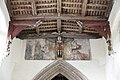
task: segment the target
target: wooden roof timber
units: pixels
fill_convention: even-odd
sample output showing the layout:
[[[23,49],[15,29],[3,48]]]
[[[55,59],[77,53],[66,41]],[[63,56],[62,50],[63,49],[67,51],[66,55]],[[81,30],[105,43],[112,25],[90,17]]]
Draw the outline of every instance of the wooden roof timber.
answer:
[[[86,18],[85,17],[86,21],[88,19],[95,19],[99,20],[100,18],[100,21],[102,16],[102,19],[108,18],[111,8],[112,4],[112,0],[8,0],[8,4],[7,4],[11,18],[13,19],[11,20],[16,20],[33,19],[37,19],[42,17],[40,16],[48,16],[46,15],[52,16],[60,14],[62,15],[65,14],[70,15],[68,14],[73,15],[77,17],[78,16],[80,20],[82,16],[82,20],[85,16]],[[90,17],[92,18],[89,18]]]
[[[108,18],[112,5],[112,0],[8,0],[8,7],[12,22],[11,20],[10,22],[9,33],[7,34],[11,35],[12,39],[17,36],[17,37],[25,39],[27,38],[40,38],[41,36],[37,36],[40,35],[42,31],[42,33],[50,33],[53,31],[56,32],[64,32],[64,31],[68,33],[73,32],[80,32],[79,35],[72,35],[71,33],[71,37],[76,36],[78,36],[82,38],[90,38],[94,37],[91,35],[94,35],[96,39],[97,38],[103,36],[106,38],[107,38],[108,34],[110,37],[110,29],[108,21],[107,22]],[[76,23],[77,21],[81,21],[83,23],[85,27],[82,31],[83,31],[81,35],[80,33],[81,33],[80,29],[81,30]],[[33,26],[39,20],[40,20],[44,23],[34,29],[30,26]],[[65,36],[66,34],[62,35],[65,37],[69,36],[70,38],[70,35]],[[87,35],[82,35],[84,33]],[[51,33],[51,38],[53,36]],[[48,35],[47,37],[49,37]],[[26,38],[25,37],[26,35]],[[86,37],[83,37],[84,36]]]
[[[73,16],[72,14],[72,16],[64,14],[60,16],[58,16],[55,14],[53,15],[47,15],[33,16],[26,16],[28,15],[24,16],[20,16],[22,17],[15,16],[13,17],[15,21],[16,20],[33,20],[44,19],[42,20],[46,19],[51,20],[55,19],[55,20],[59,19],[64,20],[96,20],[97,21],[102,20],[100,21],[104,20],[102,21],[109,19],[106,17],[92,16],[88,16],[84,17],[80,16]]]
[[[61,34],[61,37],[66,38],[70,39],[68,38],[82,39],[93,39],[100,38],[103,37],[98,34],[90,33],[92,34],[88,34],[82,33],[84,34],[79,34],[75,33],[77,34],[67,33]],[[57,38],[58,36],[58,34],[53,34],[48,33],[44,34],[38,34],[40,35],[36,34],[28,34],[18,35],[17,38],[24,39],[42,39],[53,38]]]
[[[84,23],[84,25],[88,25],[86,24],[91,25],[101,25],[102,26],[106,24],[109,24],[109,22],[105,20],[104,21],[98,20],[97,21],[93,20],[72,20],[69,19],[65,21],[74,21],[75,22],[80,21]],[[14,25],[22,25],[20,26],[24,25],[28,26],[33,25],[39,20],[18,20],[16,21],[10,21],[10,26],[11,24]],[[42,20],[43,19],[39,19],[44,22],[45,19],[44,19]],[[46,19],[47,20],[48,20],[50,19]],[[52,20],[54,20],[53,18]]]
[[[46,30],[48,33],[48,31],[50,32],[54,30],[56,32],[60,31],[61,29],[64,33],[64,31],[67,32],[79,32],[79,28],[77,25],[75,29],[75,26],[71,26],[71,28],[69,24],[61,24],[63,21],[59,23],[57,19],[56,24],[57,22],[56,27],[54,25],[52,29],[51,25],[48,24],[47,23],[47,21],[46,24],[45,23],[44,25],[44,20],[43,23],[43,27],[40,26],[34,29],[36,30],[34,31],[31,29],[27,29],[27,27],[31,27],[32,24],[33,26],[36,22],[36,20],[29,20],[27,21],[10,21],[10,27],[9,32],[13,32],[8,34],[12,36],[12,38],[13,38],[17,36],[18,34],[19,36],[24,35],[25,37],[25,35],[29,35],[28,37],[26,36],[26,38],[30,39],[29,38],[29,37],[32,38],[32,35],[30,34],[36,34],[38,35],[45,32],[46,34]],[[107,38],[107,35],[110,35],[110,30],[108,21],[94,21],[94,20],[92,21],[84,20],[82,21],[85,27],[83,30],[83,33],[85,33],[89,35],[90,33],[92,37],[92,33],[95,34],[97,34],[97,36],[99,32],[99,37],[101,36],[105,36],[103,37]],[[36,38],[40,38],[40,36],[36,36]],[[21,38],[25,38],[23,37],[18,37]],[[31,31],[33,32],[35,33],[31,33]],[[86,37],[87,39],[86,35],[84,38]],[[97,39],[98,37],[98,36],[96,37]],[[47,24],[47,26],[44,26],[46,25]],[[73,35],[76,36],[78,35]],[[70,21],[69,19],[68,21]],[[89,36],[88,38],[90,38]],[[72,34],[71,35],[72,37]]]

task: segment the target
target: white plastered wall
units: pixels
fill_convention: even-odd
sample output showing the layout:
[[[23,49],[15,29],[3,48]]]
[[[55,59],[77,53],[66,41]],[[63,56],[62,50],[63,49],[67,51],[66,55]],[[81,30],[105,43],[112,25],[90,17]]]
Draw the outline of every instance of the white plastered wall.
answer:
[[[90,40],[91,50],[92,60],[88,61],[67,61],[79,70],[90,80],[106,80],[105,69],[106,60],[105,62],[106,58],[105,56],[106,54],[106,44],[105,46],[106,42],[104,39],[99,39],[95,40]]]
[[[0,47],[1,45],[0,50],[0,65],[3,57],[3,53],[5,53],[6,49],[7,35],[8,29],[9,19],[10,21],[9,17],[8,12],[5,5],[4,0],[0,0]]]
[[[115,2],[113,6],[113,8],[110,15],[109,22],[110,20],[111,32],[111,38],[113,46],[113,51],[114,49],[115,54],[110,56],[107,56],[107,61],[106,70],[107,76],[107,80],[120,80],[120,0],[115,0]]]
[[[11,63],[11,56],[10,56],[6,58],[6,56],[4,59],[4,54],[6,53],[7,41],[7,36],[9,21],[10,20],[6,6],[4,2],[4,0],[0,0],[0,80],[11,80],[12,72],[14,64]]]
[[[106,50],[105,43],[106,41],[103,39],[98,39],[96,40],[92,39],[94,40],[90,40],[91,50],[92,56],[92,60],[88,61],[76,61],[78,60],[72,61],[66,61],[69,62],[71,64],[79,70],[90,80],[106,80],[105,75],[105,53],[106,55],[105,48]],[[13,46],[12,52],[16,58],[13,58],[15,62],[16,61],[19,59],[18,63],[17,61],[13,72],[12,80],[32,80],[33,77],[38,73],[46,66],[52,62],[53,62],[52,60],[48,61],[49,60],[24,60],[25,51],[26,41],[21,41],[21,44],[17,45],[19,44],[14,43]],[[21,48],[19,47],[19,51],[18,49],[17,46],[22,46],[21,47]],[[21,40],[15,39],[19,41]]]

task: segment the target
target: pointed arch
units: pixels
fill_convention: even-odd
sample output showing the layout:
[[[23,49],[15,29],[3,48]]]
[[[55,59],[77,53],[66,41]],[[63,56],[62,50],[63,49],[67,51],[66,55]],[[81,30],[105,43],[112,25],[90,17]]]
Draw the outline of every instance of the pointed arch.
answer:
[[[56,76],[56,75],[60,74],[64,75],[67,79],[72,80],[88,80],[86,76],[84,75],[78,70],[70,64],[64,61],[60,60],[59,60],[57,61],[56,61],[52,63],[46,67],[36,75],[33,79],[34,80],[50,80]]]

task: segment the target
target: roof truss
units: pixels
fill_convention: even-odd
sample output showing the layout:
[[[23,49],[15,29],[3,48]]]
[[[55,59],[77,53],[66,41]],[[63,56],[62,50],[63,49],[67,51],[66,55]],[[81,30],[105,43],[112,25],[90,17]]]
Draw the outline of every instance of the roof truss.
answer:
[[[109,16],[110,11],[112,6],[112,0],[8,0],[8,7],[10,16],[12,21],[10,21],[9,34],[13,38],[17,36],[17,37],[21,39],[44,38],[49,37],[53,37],[58,36],[55,34],[51,34],[55,32],[59,33],[57,32],[63,33],[61,32],[66,32],[66,33],[61,35],[64,37],[71,38],[98,38],[102,36],[104,36],[106,39],[109,34],[110,37],[110,29],[109,24],[107,20]],[[36,28],[32,28],[31,26],[35,24],[35,23],[40,20],[43,22],[40,26],[36,26]],[[80,21],[84,24],[85,27],[82,29],[82,33],[77,22]],[[43,34],[46,33],[46,35]],[[69,32],[70,34],[70,35],[68,34]]]

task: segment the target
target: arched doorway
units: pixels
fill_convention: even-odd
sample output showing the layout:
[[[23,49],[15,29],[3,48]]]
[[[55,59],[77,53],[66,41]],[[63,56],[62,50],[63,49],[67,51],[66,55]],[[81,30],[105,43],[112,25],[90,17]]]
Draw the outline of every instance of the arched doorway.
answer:
[[[33,79],[34,80],[55,80],[53,79],[58,77],[61,78],[62,76],[63,80],[88,80],[86,76],[85,76],[78,70],[70,64],[64,61],[60,60],[59,60],[57,61],[56,61],[52,63],[46,67],[36,75]]]
[[[68,80],[64,75],[60,74],[57,75],[50,80]]]

